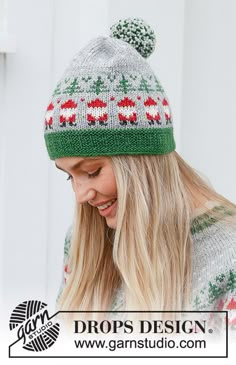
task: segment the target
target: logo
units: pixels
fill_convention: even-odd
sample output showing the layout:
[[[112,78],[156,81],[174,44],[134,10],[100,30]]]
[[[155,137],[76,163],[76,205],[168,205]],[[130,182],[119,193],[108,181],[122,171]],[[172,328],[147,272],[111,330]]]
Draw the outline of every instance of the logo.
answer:
[[[36,352],[43,351],[47,349],[53,345],[56,341],[59,335],[60,327],[59,323],[53,323],[50,317],[46,308],[48,305],[40,301],[31,300],[29,301],[25,301],[18,305],[16,307],[11,314],[9,324],[10,330],[17,328],[17,336],[19,341],[20,339],[23,343],[23,348],[27,350]]]

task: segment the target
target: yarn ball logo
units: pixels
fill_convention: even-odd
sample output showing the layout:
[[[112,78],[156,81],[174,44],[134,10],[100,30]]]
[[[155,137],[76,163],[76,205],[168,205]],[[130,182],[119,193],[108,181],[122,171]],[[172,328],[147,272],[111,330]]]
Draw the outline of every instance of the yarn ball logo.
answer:
[[[32,300],[28,301],[25,301],[18,305],[13,311],[10,318],[9,324],[10,330],[17,328],[17,334],[18,340],[23,340],[23,348],[27,350],[37,352],[46,350],[54,344],[58,338],[60,327],[59,323],[53,323],[50,317],[46,308],[44,308],[48,305],[40,301]]]

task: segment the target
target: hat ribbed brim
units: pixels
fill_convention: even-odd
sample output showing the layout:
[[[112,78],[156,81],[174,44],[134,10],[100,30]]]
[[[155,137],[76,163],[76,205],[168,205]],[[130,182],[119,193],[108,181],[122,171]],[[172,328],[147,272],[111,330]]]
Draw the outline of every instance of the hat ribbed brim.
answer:
[[[101,156],[124,155],[150,155],[165,154],[175,150],[175,143],[173,135],[173,128],[139,128],[135,129],[131,128],[121,129],[90,129],[83,130],[75,129],[54,133],[45,134],[45,141],[51,161],[61,157],[76,156]]]

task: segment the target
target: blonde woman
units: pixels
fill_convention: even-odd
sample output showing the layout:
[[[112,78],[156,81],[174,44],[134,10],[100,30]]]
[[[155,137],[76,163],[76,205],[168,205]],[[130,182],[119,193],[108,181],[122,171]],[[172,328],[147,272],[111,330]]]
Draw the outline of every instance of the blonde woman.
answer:
[[[65,272],[64,285],[59,297],[59,309],[64,310],[135,310],[144,311],[159,310],[164,311],[188,309],[203,310],[229,310],[231,314],[236,307],[236,206],[215,191],[176,153],[170,107],[163,88],[145,59],[154,50],[155,34],[141,19],[127,19],[111,27],[111,37],[100,37],[93,40],[75,56],[56,88],[47,109],[45,121],[45,140],[50,158],[55,161],[56,166],[67,174],[75,194],[76,204],[74,223],[66,238],[65,251]],[[235,315],[229,318],[232,325],[236,324]]]

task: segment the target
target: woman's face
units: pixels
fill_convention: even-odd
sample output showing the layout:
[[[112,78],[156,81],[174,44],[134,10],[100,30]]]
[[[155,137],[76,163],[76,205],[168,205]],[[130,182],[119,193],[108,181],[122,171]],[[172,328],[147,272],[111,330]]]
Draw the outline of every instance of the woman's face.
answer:
[[[112,167],[111,160],[107,157],[63,157],[55,160],[56,167],[64,171],[68,174],[68,180],[71,180],[72,187],[75,193],[77,202],[81,204],[87,202],[96,209],[98,209],[99,214],[105,217],[108,227],[115,229],[116,227],[117,191],[116,182]]]

